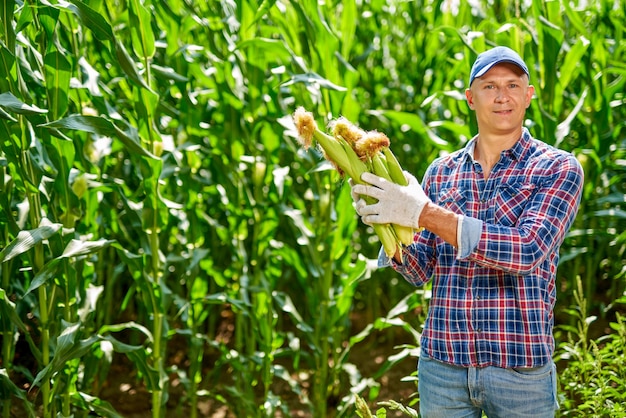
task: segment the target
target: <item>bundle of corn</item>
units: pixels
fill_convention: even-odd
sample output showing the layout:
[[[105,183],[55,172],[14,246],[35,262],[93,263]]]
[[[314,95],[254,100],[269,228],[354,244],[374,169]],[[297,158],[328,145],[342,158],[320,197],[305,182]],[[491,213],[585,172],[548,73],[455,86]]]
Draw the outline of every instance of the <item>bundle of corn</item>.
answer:
[[[342,117],[334,121],[330,125],[333,136],[321,131],[318,127],[312,113],[307,111],[302,107],[298,107],[293,116],[294,122],[298,131],[301,143],[306,150],[316,141],[322,151],[325,158],[335,167],[342,177],[348,176],[355,183],[362,184],[361,175],[365,172],[370,172],[405,187],[408,183],[401,167],[390,148],[390,140],[385,134],[375,131],[364,131]],[[375,224],[371,226],[379,238],[388,257],[392,257],[397,252],[401,255],[401,247],[413,243],[415,231],[411,228],[390,224]],[[368,204],[376,203],[374,199],[364,196]]]

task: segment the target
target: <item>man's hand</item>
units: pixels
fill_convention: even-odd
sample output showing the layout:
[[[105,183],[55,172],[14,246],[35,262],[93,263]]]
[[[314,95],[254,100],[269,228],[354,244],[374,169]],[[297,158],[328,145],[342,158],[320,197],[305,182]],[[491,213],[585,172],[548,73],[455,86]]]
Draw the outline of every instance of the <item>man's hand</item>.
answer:
[[[430,200],[426,195],[416,178],[405,170],[405,176],[409,184],[405,186],[398,185],[368,172],[362,174],[361,180],[372,185],[364,185],[358,184],[352,185],[351,192],[354,200],[357,213],[362,217],[362,221],[367,224],[378,223],[384,224],[389,223],[419,229],[419,218],[424,207]],[[356,199],[360,195],[369,196],[378,200],[375,204],[367,205],[364,199]]]
[[[353,200],[353,206],[358,214],[360,215],[358,207],[362,207],[367,205],[367,204],[361,195],[355,192],[355,188],[356,184],[351,177],[348,181],[351,188],[350,190],[351,196]],[[367,223],[363,220],[363,218],[360,219],[366,224],[370,226],[372,225]]]
[[[356,184],[352,178],[348,178],[348,182],[351,188],[351,196],[353,200],[353,205],[355,208],[360,204],[359,200],[360,201],[364,199],[359,194],[354,192],[354,187]]]

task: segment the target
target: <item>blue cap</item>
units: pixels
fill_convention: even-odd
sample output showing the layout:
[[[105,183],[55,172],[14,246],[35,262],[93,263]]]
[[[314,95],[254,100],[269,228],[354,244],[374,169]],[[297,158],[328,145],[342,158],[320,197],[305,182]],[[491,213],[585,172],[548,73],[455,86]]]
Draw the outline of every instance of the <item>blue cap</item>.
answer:
[[[529,76],[528,68],[520,56],[513,50],[507,47],[499,46],[479,54],[472,67],[470,74],[469,86],[470,84],[470,87],[475,78],[483,76],[488,71],[495,65],[501,63],[511,63],[516,65],[523,70],[525,74]]]

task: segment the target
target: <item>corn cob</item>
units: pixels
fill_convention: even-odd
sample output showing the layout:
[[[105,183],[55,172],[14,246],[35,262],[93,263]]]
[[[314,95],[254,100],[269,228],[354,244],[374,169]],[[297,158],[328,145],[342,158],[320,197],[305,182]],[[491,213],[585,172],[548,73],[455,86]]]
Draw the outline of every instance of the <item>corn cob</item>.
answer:
[[[363,148],[369,150],[366,154],[367,158],[370,162],[371,172],[387,180],[404,186],[408,183],[397,160],[389,148],[389,141],[386,135],[376,132],[370,132],[361,138],[357,144],[357,148]],[[403,246],[412,244],[414,240],[414,232],[413,228],[393,224],[394,234]],[[387,154],[391,154],[396,165],[390,165],[387,159]],[[361,144],[363,142],[371,142],[371,145]],[[391,175],[393,167],[394,172],[394,176]]]
[[[364,172],[369,171],[365,163],[361,160],[352,147],[345,139],[331,136],[319,130],[312,114],[299,107],[294,114],[293,119],[299,134],[299,139],[306,150],[312,145],[313,140],[317,141],[323,152],[326,159],[331,162],[341,175],[347,174],[355,183],[364,184],[360,177]],[[374,224],[372,227],[379,238],[387,256],[391,257],[400,249],[394,232],[391,225],[385,224]],[[366,202],[369,204],[376,203],[374,199],[366,196]]]

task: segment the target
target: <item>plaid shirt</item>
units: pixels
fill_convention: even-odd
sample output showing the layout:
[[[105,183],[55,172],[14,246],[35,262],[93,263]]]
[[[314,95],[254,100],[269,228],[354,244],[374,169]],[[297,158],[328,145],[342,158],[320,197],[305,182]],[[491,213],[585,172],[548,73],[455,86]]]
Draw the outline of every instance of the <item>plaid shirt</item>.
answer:
[[[474,139],[463,149],[434,161],[426,172],[423,186],[432,201],[441,206],[464,216],[464,234],[472,232],[465,225],[473,226],[475,237],[472,247],[459,254],[457,249],[426,230],[416,236],[416,242],[404,250],[404,264],[390,263],[411,284],[420,285],[432,279],[432,298],[421,341],[422,350],[432,358],[459,366],[537,367],[551,362],[554,349],[553,326],[553,312],[556,296],[555,278],[559,257],[559,248],[577,213],[583,184],[583,170],[574,156],[535,139],[524,129],[521,139],[510,149],[503,152],[486,181],[479,163],[473,160]]]

